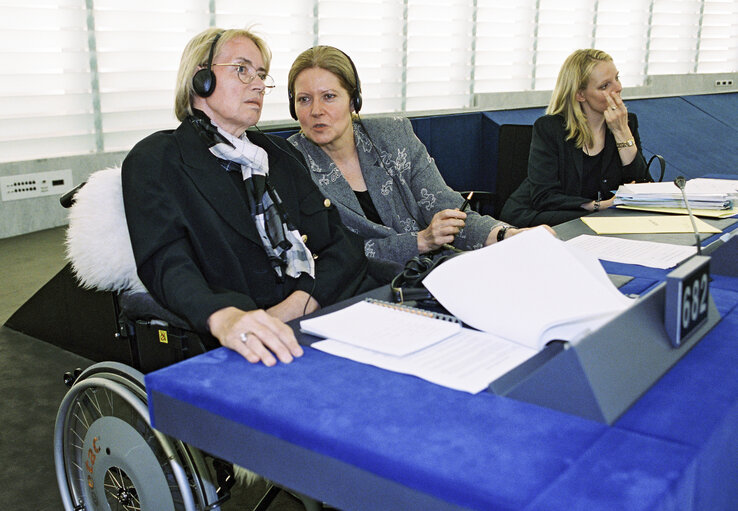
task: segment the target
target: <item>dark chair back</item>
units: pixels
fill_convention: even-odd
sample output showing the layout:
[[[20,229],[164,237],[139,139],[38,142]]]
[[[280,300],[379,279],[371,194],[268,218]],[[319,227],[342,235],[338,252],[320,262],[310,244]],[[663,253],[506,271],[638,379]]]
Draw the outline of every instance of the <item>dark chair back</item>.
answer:
[[[498,218],[506,200],[519,186],[527,175],[528,160],[532,134],[532,125],[504,124],[500,126],[498,144],[498,154],[494,216]]]

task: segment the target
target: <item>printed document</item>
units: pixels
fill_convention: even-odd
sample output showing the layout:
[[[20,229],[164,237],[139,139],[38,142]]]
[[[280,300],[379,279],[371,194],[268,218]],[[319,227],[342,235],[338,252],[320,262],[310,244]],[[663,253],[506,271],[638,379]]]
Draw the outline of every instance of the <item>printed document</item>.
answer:
[[[375,301],[363,301],[335,312],[300,322],[301,330],[326,338],[311,345],[315,348],[339,356],[394,371],[413,375],[441,385],[468,392],[480,392],[495,380],[537,353],[551,340],[564,340],[575,344],[586,335],[602,326],[633,303],[613,285],[596,257],[564,243],[542,228],[535,228],[485,248],[464,253],[437,266],[424,280],[424,284],[440,303],[457,318]],[[459,319],[475,329],[462,328]]]
[[[399,356],[406,355],[436,343],[458,332],[462,326],[458,321],[447,321],[432,318],[433,314],[414,313],[397,307],[384,306],[368,301],[361,301],[332,313],[301,321],[300,326],[302,331],[314,335],[332,339],[361,348],[371,349],[380,353]]]
[[[589,235],[580,235],[566,242],[567,245],[587,252],[600,259],[619,263],[632,264],[655,268],[666,269],[674,267],[697,252],[696,247],[689,245],[678,245],[646,241]]]
[[[491,382],[503,375],[537,353],[537,350],[521,346],[487,333],[464,328],[458,333],[447,339],[424,349],[402,357],[394,356],[332,340],[326,340],[313,343],[312,347],[331,354],[396,372],[413,375],[434,383],[458,390],[475,393],[485,390]]]
[[[626,309],[634,301],[625,296],[613,285],[597,258],[574,247],[569,247],[541,226],[518,234],[502,242],[462,254],[438,266],[424,279],[423,284],[446,309],[469,326],[539,350],[549,341],[555,339],[576,342],[587,333]]]

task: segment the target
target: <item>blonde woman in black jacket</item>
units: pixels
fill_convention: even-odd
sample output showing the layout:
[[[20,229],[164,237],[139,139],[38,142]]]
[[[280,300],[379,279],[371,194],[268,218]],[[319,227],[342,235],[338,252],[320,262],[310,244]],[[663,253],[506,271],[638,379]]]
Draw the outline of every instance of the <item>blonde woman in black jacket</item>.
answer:
[[[584,49],[573,52],[563,64],[546,114],[534,123],[528,167],[528,176],[507,201],[500,216],[502,220],[522,227],[544,224],[555,225],[611,206],[614,199],[613,191],[622,183],[651,181],[642,152],[636,115],[628,112],[620,94],[622,89],[617,70],[611,57],[601,50]]]

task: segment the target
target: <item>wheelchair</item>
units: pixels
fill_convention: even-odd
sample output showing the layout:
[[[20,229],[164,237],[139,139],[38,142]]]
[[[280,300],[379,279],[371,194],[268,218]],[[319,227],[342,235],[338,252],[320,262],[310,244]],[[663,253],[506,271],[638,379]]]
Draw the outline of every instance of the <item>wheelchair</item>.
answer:
[[[202,452],[156,431],[150,426],[143,374],[128,366],[114,362],[101,362],[93,365],[77,375],[59,408],[54,433],[54,456],[57,478],[65,510],[196,510],[217,509],[228,496],[213,484],[217,479],[215,459],[208,461]]]
[[[219,510],[230,497],[230,490],[235,482],[233,465],[155,430],[150,422],[143,374],[206,351],[206,347],[199,335],[187,329],[187,324],[156,303],[137,280],[122,202],[120,169],[105,169],[92,174],[88,180],[60,198],[63,206],[71,209],[67,240],[67,254],[81,287],[112,292],[118,327],[116,336],[128,342],[134,367],[119,362],[105,361],[96,363],[84,370],[77,369],[64,375],[64,380],[69,389],[58,410],[54,431],[54,457],[57,481],[65,511],[112,511],[116,510],[191,511]],[[283,488],[268,483],[266,492],[256,504],[255,511],[264,511]],[[309,511],[323,508],[315,500],[294,494]],[[124,268],[109,269],[111,258]],[[119,231],[111,244],[109,235],[111,230]],[[125,256],[122,263],[118,262],[121,250]],[[89,255],[94,261],[84,261]]]

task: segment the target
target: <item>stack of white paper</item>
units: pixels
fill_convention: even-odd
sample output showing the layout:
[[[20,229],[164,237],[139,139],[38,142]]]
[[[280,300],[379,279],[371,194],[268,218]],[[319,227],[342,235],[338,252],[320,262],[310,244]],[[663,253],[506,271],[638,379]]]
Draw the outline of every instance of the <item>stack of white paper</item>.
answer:
[[[417,323],[415,313],[364,302],[318,318],[300,321],[302,330],[328,338],[311,345],[316,349],[394,371],[418,376],[432,382],[468,392],[480,392],[489,384],[541,350],[547,342],[556,339],[576,343],[588,333],[602,326],[634,302],[615,288],[596,257],[567,245],[542,227],[520,233],[502,243],[462,254],[438,266],[422,282],[446,309],[464,322],[480,331],[463,328],[438,316]]]
[[[621,205],[647,207],[680,208],[685,207],[683,196],[678,187],[673,182],[661,182],[657,183],[637,183],[621,185],[616,194],[615,205]],[[738,197],[738,187],[735,180],[727,180],[699,178],[687,181],[685,191],[690,207],[694,209],[707,209],[716,210],[729,209],[733,207],[733,203]]]

